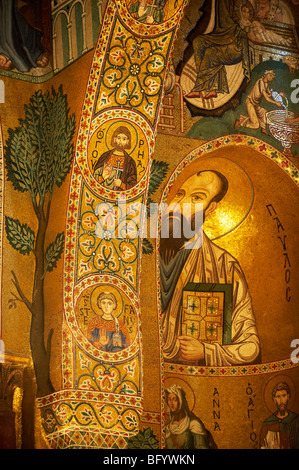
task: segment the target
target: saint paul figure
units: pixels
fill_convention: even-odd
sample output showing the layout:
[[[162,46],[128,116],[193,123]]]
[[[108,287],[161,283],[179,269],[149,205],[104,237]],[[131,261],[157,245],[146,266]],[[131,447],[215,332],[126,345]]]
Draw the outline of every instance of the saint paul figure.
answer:
[[[201,171],[190,176],[181,186],[168,207],[167,213],[162,216],[162,228],[166,218],[169,229],[169,238],[160,238],[160,268],[163,352],[165,360],[176,363],[213,366],[225,366],[251,364],[260,362],[260,345],[251,297],[244,273],[237,260],[229,253],[212,242],[205,234],[202,227],[195,227],[196,214],[199,206],[204,220],[217,206],[227,192],[228,182],[225,176],[216,171]],[[186,216],[193,233],[179,237],[175,228],[177,223],[184,227]],[[220,298],[217,310],[213,295],[215,290],[217,295],[224,297],[222,319],[220,309]],[[213,333],[217,328],[217,321],[224,333],[221,342]],[[190,205],[189,216],[183,213],[184,204]],[[194,302],[185,304],[184,295],[188,298],[193,298]]]

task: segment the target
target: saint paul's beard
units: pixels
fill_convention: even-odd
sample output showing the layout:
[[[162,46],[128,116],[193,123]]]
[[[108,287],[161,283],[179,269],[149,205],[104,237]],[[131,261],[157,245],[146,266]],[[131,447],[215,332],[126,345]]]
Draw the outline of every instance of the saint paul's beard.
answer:
[[[202,225],[195,230],[197,220],[195,214],[191,218],[191,222],[189,223],[185,216],[179,212],[175,213],[171,211],[161,218],[160,246],[160,255],[162,260],[167,266],[170,262],[184,246],[188,242],[193,238],[195,233],[199,231],[202,227]],[[188,227],[188,230],[184,229]]]

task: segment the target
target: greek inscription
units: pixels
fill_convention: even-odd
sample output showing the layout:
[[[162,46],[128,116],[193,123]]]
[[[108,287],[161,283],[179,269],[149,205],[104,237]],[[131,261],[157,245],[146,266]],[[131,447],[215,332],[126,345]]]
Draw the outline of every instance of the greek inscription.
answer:
[[[284,261],[283,265],[285,282],[287,285],[285,291],[285,298],[288,303],[291,299],[291,289],[289,285],[291,278],[291,262],[289,258],[288,250],[287,245],[287,234],[283,234],[284,230],[285,230],[279,218],[275,209],[272,204],[268,204],[266,207],[272,219],[272,220],[276,222],[277,232],[277,237],[280,241],[283,251],[283,257]]]
[[[254,400],[256,396],[252,387],[250,383],[249,382],[245,391],[248,398],[247,407],[247,416],[249,424],[250,430],[249,438],[252,444],[253,448],[258,448],[258,444],[257,433],[256,433],[254,424],[255,402]]]
[[[213,411],[214,427],[214,431],[219,431],[221,430],[220,425],[221,416],[220,407],[220,398],[219,393],[217,388],[214,388],[212,404],[213,404]]]

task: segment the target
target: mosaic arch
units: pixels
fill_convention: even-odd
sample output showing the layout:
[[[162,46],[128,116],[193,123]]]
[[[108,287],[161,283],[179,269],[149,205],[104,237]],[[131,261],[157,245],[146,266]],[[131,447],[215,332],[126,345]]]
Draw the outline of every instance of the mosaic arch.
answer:
[[[174,42],[186,2],[168,2],[165,12],[152,24],[147,24],[133,12],[131,2],[109,1],[95,48],[83,105],[72,172],[66,226],[64,281],[64,303],[62,365],[63,389],[51,395],[38,399],[44,429],[50,447],[126,447],[127,439],[137,434],[142,412],[143,387],[142,378],[142,331],[140,323],[140,287],[139,276],[141,264],[139,229],[143,221],[142,205],[146,199],[148,178],[152,159],[158,120],[163,94],[163,83]],[[113,316],[103,315],[103,301],[97,300],[102,294],[113,299]],[[107,179],[106,174],[111,158],[119,158],[117,171]],[[113,153],[118,135],[128,140],[124,151]],[[111,335],[111,342],[104,346],[100,335],[103,329]],[[117,218],[117,238],[112,237],[110,227]],[[121,339],[115,343],[116,328]]]

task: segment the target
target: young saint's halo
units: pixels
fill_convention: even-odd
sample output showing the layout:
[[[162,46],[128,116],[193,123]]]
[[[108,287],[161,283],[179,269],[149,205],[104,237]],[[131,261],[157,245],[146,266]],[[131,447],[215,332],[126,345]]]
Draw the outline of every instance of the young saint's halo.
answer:
[[[122,314],[123,310],[123,299],[119,291],[115,288],[109,285],[101,285],[99,286],[98,286],[92,291],[90,299],[90,304],[93,311],[96,315],[100,315],[100,310],[98,305],[97,304],[97,299],[99,295],[103,292],[107,292],[112,293],[115,297],[117,302],[117,306],[115,310],[113,312],[114,317],[118,317]]]

